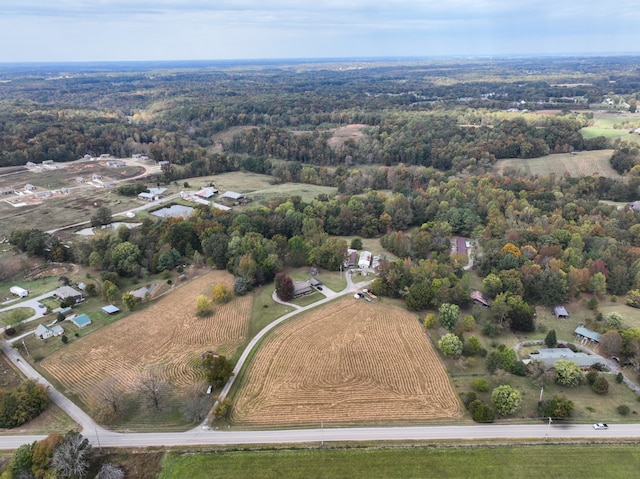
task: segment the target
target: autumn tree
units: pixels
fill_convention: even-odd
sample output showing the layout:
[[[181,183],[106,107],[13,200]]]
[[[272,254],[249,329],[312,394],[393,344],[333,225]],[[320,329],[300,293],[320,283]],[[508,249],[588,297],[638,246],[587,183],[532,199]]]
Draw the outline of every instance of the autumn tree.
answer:
[[[138,300],[131,292],[127,292],[122,295],[121,301],[122,299],[122,302],[129,311],[133,311],[137,305],[138,304]]]
[[[196,299],[196,314],[201,317],[210,316],[213,312],[211,302],[206,296],[202,295],[198,295]]]
[[[204,370],[207,383],[216,388],[224,386],[233,373],[233,364],[229,361],[227,359],[225,355],[220,355],[211,353],[207,353],[202,362],[202,366]]]
[[[102,287],[102,294],[103,298],[111,302],[115,301],[117,297],[119,291],[118,287],[114,283],[109,280],[104,280]]]
[[[444,355],[451,358],[458,358],[462,353],[463,347],[463,343],[457,335],[450,333],[443,335],[438,342],[438,346]]]
[[[214,285],[212,293],[212,299],[214,303],[222,304],[227,303],[233,298],[233,292],[225,285],[221,283],[218,283]]]
[[[576,363],[566,360],[559,360],[554,364],[555,376],[555,382],[562,386],[571,387],[575,387],[581,384],[584,379],[584,374],[580,367]]]
[[[522,402],[521,393],[509,385],[501,385],[493,390],[491,396],[495,409],[500,415],[505,416],[512,414],[519,408]]]
[[[543,402],[539,405],[540,414],[544,417],[549,417],[553,419],[566,419],[571,417],[574,409],[574,402],[562,396],[555,396],[551,399]]]
[[[601,335],[599,343],[601,351],[608,356],[618,356],[622,350],[623,342],[621,334],[615,330],[611,330],[602,335]]]
[[[286,274],[282,272],[276,274],[275,281],[275,290],[278,297],[283,301],[290,301],[294,296],[294,287],[292,279]]]

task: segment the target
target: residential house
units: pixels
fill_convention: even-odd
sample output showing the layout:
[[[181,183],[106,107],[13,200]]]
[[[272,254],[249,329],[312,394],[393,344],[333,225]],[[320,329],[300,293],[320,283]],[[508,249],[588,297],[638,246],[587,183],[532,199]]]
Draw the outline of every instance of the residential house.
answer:
[[[37,337],[44,340],[55,336],[60,336],[64,334],[64,329],[59,325],[49,326],[42,324],[35,329],[34,334]]]
[[[74,298],[76,302],[80,302],[84,300],[82,293],[69,286],[62,286],[54,291],[53,296],[60,300],[64,300],[68,298]]]
[[[543,348],[534,353],[530,354],[530,359],[542,362],[545,366],[545,368],[553,368],[556,362],[560,360],[565,360],[573,362],[582,368],[589,368],[599,363],[604,364],[606,359],[596,354],[588,354],[581,352],[575,352],[568,348],[553,348],[549,349]]]
[[[294,298],[309,294],[313,292],[311,285],[309,281],[297,281],[293,283],[294,289]]]
[[[371,252],[367,251],[362,251],[359,258],[358,265],[359,268],[369,268],[371,264],[372,254]]]

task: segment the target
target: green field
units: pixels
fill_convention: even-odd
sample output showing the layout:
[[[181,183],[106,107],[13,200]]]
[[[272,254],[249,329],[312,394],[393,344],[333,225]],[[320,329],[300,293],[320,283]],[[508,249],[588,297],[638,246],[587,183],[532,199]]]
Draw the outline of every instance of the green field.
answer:
[[[592,120],[590,126],[581,129],[580,132],[583,137],[587,139],[603,136],[610,139],[620,138],[626,140],[640,142],[640,135],[629,133],[640,126],[640,116],[637,114],[627,113],[595,112]]]
[[[300,479],[319,478],[344,479],[361,478],[373,479],[378,478],[436,478],[440,479],[477,478],[518,478],[552,479],[581,477],[590,478],[627,479],[636,476],[640,466],[640,449],[635,445],[619,445],[567,446],[555,444],[546,445],[502,447],[465,447],[427,448],[423,447],[360,449],[319,449],[272,451],[223,452],[195,454],[168,454],[163,461],[163,469],[159,479],[204,479],[223,478],[227,479],[259,477],[263,479],[275,478]]]

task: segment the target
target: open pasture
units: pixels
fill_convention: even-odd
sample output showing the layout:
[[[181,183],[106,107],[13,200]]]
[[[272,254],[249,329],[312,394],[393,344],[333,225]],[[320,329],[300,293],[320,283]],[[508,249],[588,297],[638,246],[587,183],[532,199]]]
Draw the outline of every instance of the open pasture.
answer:
[[[457,418],[462,415],[461,407],[441,361],[414,315],[401,309],[377,303],[366,303],[349,297],[308,313],[283,325],[274,331],[255,355],[235,395],[231,422],[241,425],[279,425],[360,422],[393,422]]]
[[[610,165],[609,160],[614,150],[599,150],[595,151],[582,151],[572,155],[568,153],[553,154],[538,158],[526,159],[506,159],[497,161],[494,169],[501,174],[508,168],[520,170],[525,174],[530,175],[547,176],[553,173],[559,176],[567,174],[574,177],[589,176],[597,173],[603,176],[614,178],[620,178],[620,176]]]
[[[209,350],[231,355],[247,336],[251,304],[251,297],[236,298],[228,304],[214,306],[214,313],[208,317],[202,318],[195,315],[196,297],[200,294],[211,296],[212,287],[217,282],[232,287],[233,277],[224,271],[214,271],[180,287],[147,308],[112,324],[79,341],[59,350],[42,361],[41,367],[61,384],[66,393],[70,393],[85,403],[91,398],[92,392],[109,378],[113,378],[124,393],[135,393],[137,383],[144,371],[151,367],[171,386],[172,396],[178,397],[195,382],[204,380],[204,375],[197,370],[202,353]]]

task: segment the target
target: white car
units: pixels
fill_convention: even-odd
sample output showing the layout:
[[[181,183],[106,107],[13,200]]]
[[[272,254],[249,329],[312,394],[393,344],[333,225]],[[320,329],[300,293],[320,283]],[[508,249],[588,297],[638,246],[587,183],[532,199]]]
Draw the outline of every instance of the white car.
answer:
[[[604,430],[608,429],[608,425],[604,423],[595,423],[594,425],[593,423],[593,428],[597,430]]]

